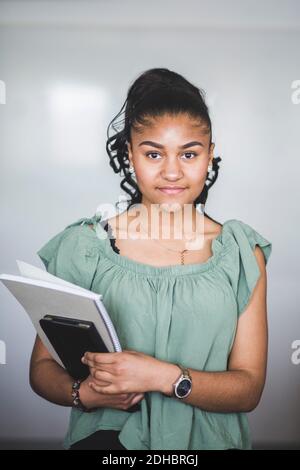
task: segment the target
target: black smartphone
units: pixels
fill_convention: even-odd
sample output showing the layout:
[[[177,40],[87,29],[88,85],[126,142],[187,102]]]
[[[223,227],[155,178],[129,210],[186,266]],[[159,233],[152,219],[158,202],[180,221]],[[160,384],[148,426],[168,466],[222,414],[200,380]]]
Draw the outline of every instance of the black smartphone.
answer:
[[[85,352],[109,352],[95,326],[93,322],[52,315],[45,315],[40,321],[40,325],[54,348],[69,374],[75,379],[79,379],[83,380],[89,376],[89,367],[80,361]]]
[[[45,315],[39,322],[41,327],[70,375],[75,379],[79,379],[83,380],[87,378],[90,372],[89,367],[80,361],[85,352],[109,352],[95,326],[93,322],[64,317],[53,315]],[[125,411],[132,412],[140,410],[140,404],[137,403]]]

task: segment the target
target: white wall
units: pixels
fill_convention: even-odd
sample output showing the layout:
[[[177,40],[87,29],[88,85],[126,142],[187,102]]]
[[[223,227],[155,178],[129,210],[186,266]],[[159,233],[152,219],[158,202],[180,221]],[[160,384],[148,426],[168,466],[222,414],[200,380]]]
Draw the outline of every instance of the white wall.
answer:
[[[259,407],[249,415],[254,439],[257,444],[279,447],[300,445],[300,413],[299,408],[300,366],[291,363],[292,341],[300,339],[299,296],[299,139],[300,105],[292,102],[292,83],[300,78],[300,5],[297,0],[191,1],[79,1],[0,1],[0,80],[6,84],[6,104],[0,104],[0,188],[1,246],[0,271],[17,273],[15,258],[42,265],[35,252],[53,235],[78,218],[93,215],[99,203],[116,201],[120,192],[120,177],[112,172],[105,149],[107,125],[123,105],[128,87],[141,72],[151,67],[165,67],[180,73],[205,90],[210,107],[216,152],[222,159],[219,178],[207,200],[207,212],[222,223],[229,218],[241,219],[250,224],[274,244],[268,268],[268,307],[270,334],[267,384]],[[69,410],[49,403],[34,394],[28,385],[28,365],[34,339],[34,331],[24,312],[2,285],[1,289],[0,338],[6,345],[7,365],[0,365],[0,440],[61,440],[66,429]]]

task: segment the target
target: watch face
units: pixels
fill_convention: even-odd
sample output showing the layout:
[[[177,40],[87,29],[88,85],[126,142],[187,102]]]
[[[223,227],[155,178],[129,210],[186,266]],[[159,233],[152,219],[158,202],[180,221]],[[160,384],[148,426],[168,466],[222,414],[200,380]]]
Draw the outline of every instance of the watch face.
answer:
[[[187,379],[183,379],[178,385],[176,390],[178,395],[181,397],[184,397],[191,389],[191,384],[190,380]]]

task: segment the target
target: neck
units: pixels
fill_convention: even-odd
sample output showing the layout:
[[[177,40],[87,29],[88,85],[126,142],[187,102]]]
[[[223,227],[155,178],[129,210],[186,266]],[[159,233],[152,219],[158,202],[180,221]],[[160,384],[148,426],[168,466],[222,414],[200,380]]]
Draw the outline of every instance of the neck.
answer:
[[[133,216],[136,224],[140,226],[141,232],[148,235],[149,238],[164,239],[191,239],[204,234],[204,215],[197,210],[192,204],[184,204],[183,206],[178,204],[170,205],[149,204],[141,203],[129,209],[128,214]]]

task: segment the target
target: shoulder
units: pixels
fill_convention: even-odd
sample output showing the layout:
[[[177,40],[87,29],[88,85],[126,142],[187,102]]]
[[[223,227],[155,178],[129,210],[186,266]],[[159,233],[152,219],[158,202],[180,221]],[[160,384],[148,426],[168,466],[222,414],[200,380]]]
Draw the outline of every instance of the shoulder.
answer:
[[[95,224],[95,218],[82,218],[70,224],[50,238],[37,252],[37,254],[44,264],[48,272],[54,275],[87,288],[88,288],[91,276],[94,274],[101,251],[101,245],[100,241],[88,226],[90,224]]]
[[[217,237],[222,233],[223,225],[209,217],[205,216],[204,217],[204,233],[208,240],[209,239],[213,239]]]
[[[259,265],[266,264],[270,256],[272,249],[272,244],[270,240],[265,237],[257,227],[242,220],[238,219],[229,219],[223,223],[223,232],[225,237],[233,239],[240,249],[245,256],[249,249],[255,256]]]
[[[75,245],[79,245],[82,240],[87,238],[89,234],[82,222],[90,220],[86,218],[81,218],[75,222],[71,223],[51,237],[41,248],[38,252],[39,256],[41,254],[45,255],[46,258],[49,257],[56,252],[61,247],[73,249]]]
[[[230,219],[223,223],[222,238],[222,245],[229,248],[224,250],[220,265],[227,274],[229,278],[237,299],[238,309],[239,314],[244,310],[260,277],[266,277],[266,265],[270,256],[272,248],[272,244],[269,239],[262,235],[261,231],[254,227],[250,224],[238,219]]]

